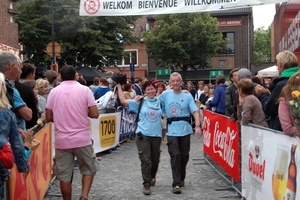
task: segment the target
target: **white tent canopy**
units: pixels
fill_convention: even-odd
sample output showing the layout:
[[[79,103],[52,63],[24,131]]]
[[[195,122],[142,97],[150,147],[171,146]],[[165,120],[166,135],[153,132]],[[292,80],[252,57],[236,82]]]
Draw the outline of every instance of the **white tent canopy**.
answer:
[[[257,75],[264,78],[269,77],[279,77],[278,67],[275,65],[261,70],[259,70]]]

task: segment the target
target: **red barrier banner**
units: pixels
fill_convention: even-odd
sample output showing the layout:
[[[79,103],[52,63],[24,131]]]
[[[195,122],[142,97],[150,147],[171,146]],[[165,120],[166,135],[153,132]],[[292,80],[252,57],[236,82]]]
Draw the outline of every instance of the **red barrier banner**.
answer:
[[[214,113],[204,108],[203,127],[203,142],[204,152],[208,155],[224,169],[235,181],[240,182],[240,170],[239,145],[239,127],[237,122],[229,119],[228,117]]]
[[[30,171],[26,179],[23,178],[22,174],[19,173],[15,164],[11,172],[11,176],[9,180],[9,196],[11,200],[39,200],[43,199],[45,194],[47,190],[52,177],[52,160],[51,151],[52,147],[51,136],[51,124],[49,124],[35,134],[35,139],[41,142],[40,143],[36,150],[32,151],[32,152],[29,158]]]

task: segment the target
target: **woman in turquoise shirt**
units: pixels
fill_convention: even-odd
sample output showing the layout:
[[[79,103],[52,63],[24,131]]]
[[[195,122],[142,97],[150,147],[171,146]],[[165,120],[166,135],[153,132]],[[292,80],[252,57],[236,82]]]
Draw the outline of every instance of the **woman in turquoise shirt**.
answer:
[[[133,112],[138,113],[140,103],[143,103],[138,117],[138,126],[136,132],[136,143],[138,150],[139,158],[141,162],[141,167],[143,182],[143,193],[146,195],[150,195],[150,186],[155,186],[155,178],[157,171],[160,157],[161,131],[162,129],[161,124],[161,120],[162,112],[159,99],[156,97],[156,91],[154,83],[152,81],[148,81],[142,86],[145,92],[145,96],[142,101],[141,96],[136,98],[137,100],[131,100],[125,99],[123,93],[121,85],[117,83],[119,97],[120,101],[124,106],[128,106],[128,109]]]

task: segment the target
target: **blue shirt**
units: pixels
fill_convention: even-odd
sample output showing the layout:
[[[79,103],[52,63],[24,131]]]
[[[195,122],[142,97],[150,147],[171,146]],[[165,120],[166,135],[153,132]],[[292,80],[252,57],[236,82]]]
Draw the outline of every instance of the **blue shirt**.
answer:
[[[166,114],[167,118],[178,117],[188,117],[193,113],[197,111],[198,111],[198,109],[194,100],[191,94],[190,93],[186,93],[182,91],[181,93],[174,93],[173,90],[166,90],[166,91],[162,93],[159,97],[160,100],[162,105],[162,109]],[[166,135],[169,136],[174,136],[176,137],[181,136],[185,136],[194,132],[193,131],[191,124],[189,122],[181,120],[182,121],[174,121],[170,124],[167,124],[167,131]]]
[[[156,107],[157,104],[159,104],[159,99],[155,97],[156,98],[145,100],[144,101],[142,107],[139,114],[138,129],[137,127],[136,133],[141,132],[143,135],[151,137],[161,137],[162,135],[162,130],[161,121],[162,111],[159,105],[159,109],[155,109],[152,107]],[[133,112],[136,113],[138,112],[139,105],[141,101],[137,102],[134,100],[128,100],[129,106],[128,104],[128,109]]]
[[[24,106],[26,106],[26,104],[21,97],[19,92],[15,87],[15,83],[11,81],[8,82],[12,85],[13,89],[13,91],[14,105],[12,105],[13,109],[16,111],[17,111],[19,107],[20,108]],[[22,117],[18,116],[17,117],[17,122],[18,126],[24,130],[26,130],[26,123],[24,119]]]
[[[15,114],[10,110],[6,108],[2,108],[4,109],[0,109],[0,125],[1,123],[0,130],[0,148],[2,149],[3,145],[8,142],[8,137],[14,156],[15,162],[17,166],[19,172],[24,172],[28,170],[29,166],[26,160],[24,152],[24,147],[22,139],[18,129],[16,118]]]

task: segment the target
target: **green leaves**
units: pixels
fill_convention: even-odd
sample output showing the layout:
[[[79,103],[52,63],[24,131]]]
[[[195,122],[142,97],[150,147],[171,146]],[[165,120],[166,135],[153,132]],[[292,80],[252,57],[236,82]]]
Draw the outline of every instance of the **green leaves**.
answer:
[[[136,43],[138,39],[132,35],[133,30],[127,24],[135,24],[137,17],[85,17],[79,16],[79,0],[54,0],[53,8],[54,30],[54,40],[60,44],[62,49],[60,56],[56,59],[60,66],[66,63],[75,66],[88,65],[100,67],[109,67],[115,65],[117,59],[123,55],[124,49],[126,44]],[[37,0],[32,1],[22,0],[18,2],[18,8],[22,14],[14,16],[14,20],[19,26],[19,40],[25,49],[21,52],[29,56],[27,61],[39,66],[42,62],[46,68],[50,65],[50,57],[45,51],[47,43],[51,42],[52,34],[51,1]]]
[[[271,27],[270,27],[266,30],[261,27],[254,31],[254,61],[257,62],[271,62]]]
[[[224,48],[227,43],[223,38],[221,33],[218,33],[217,20],[216,18],[211,17],[209,13],[190,13],[184,14],[161,15],[155,16],[155,28],[145,32],[143,36],[147,47],[148,56],[154,60],[156,64],[162,67],[181,67],[183,70],[189,67],[193,68],[198,65],[201,68],[206,68],[210,66],[208,62],[210,58],[216,55],[218,50]]]

